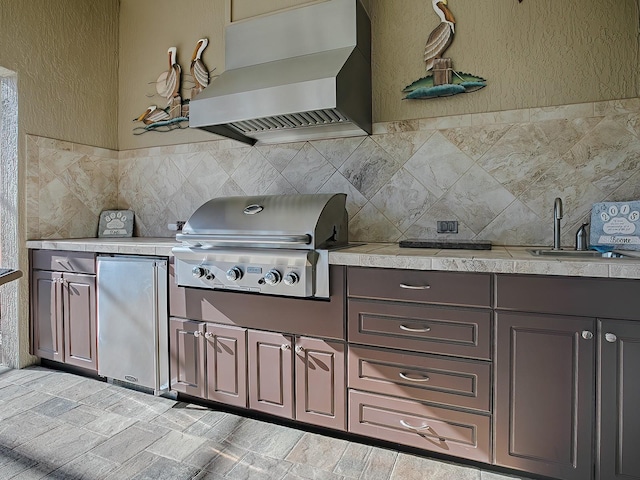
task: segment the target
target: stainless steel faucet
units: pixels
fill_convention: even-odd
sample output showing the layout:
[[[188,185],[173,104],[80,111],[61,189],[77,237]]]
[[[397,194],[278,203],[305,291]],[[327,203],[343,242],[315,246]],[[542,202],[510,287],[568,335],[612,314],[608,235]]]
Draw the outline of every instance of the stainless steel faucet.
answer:
[[[561,220],[563,217],[563,207],[561,198],[557,197],[554,202],[554,241],[553,250],[561,250]]]

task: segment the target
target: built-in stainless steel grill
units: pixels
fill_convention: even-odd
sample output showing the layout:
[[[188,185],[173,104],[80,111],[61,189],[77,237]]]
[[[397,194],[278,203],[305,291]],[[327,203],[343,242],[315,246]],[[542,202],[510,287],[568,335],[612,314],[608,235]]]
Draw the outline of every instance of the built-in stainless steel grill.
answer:
[[[348,218],[345,206],[346,194],[313,194],[308,195],[286,195],[215,198],[205,203],[194,212],[176,238],[182,245],[173,249],[177,283],[182,286],[216,289],[223,289],[289,296],[329,298],[328,249],[346,245],[348,240]]]

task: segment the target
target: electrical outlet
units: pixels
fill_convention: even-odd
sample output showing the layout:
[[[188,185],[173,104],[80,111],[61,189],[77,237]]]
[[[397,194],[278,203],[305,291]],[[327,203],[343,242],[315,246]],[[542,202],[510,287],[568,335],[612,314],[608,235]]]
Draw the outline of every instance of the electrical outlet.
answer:
[[[437,221],[437,233],[449,233],[458,234],[458,220],[451,220],[445,221],[439,220],[441,221]]]

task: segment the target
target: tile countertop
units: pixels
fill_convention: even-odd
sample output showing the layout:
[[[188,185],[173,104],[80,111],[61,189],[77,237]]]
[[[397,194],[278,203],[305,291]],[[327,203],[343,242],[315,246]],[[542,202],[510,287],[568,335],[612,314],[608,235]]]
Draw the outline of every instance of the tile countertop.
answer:
[[[636,259],[606,259],[600,258],[578,259],[535,257],[526,251],[528,247],[510,247],[495,246],[490,250],[454,250],[411,248],[400,248],[397,243],[366,243],[331,251],[329,255],[330,264],[357,266],[427,270],[504,273],[640,279],[640,256]],[[125,254],[170,256],[172,247],[180,244],[172,238],[133,237],[112,239],[98,238],[76,239],[32,240],[27,242],[27,248]]]

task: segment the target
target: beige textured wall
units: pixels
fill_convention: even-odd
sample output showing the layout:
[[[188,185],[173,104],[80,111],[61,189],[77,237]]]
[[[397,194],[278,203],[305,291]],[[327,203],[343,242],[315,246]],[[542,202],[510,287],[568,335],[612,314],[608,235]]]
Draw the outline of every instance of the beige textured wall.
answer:
[[[479,92],[442,99],[401,101],[403,87],[424,75],[423,48],[429,34],[439,21],[429,2],[422,0],[371,0],[373,40],[373,89],[374,121],[388,121],[470,113],[487,112],[634,97],[638,95],[639,74],[638,53],[638,9],[636,0],[523,0],[521,4],[516,0],[450,0],[449,5],[457,21],[455,38],[446,55],[452,58],[454,69],[485,77],[489,85]]]
[[[198,39],[206,36],[210,42],[202,58],[210,70],[216,68],[215,75],[224,70],[224,27],[227,14],[225,0],[182,0],[178,2],[171,0],[120,0],[119,106],[118,132],[120,151],[149,146],[179,144],[213,139],[212,134],[192,129],[178,130],[165,133],[149,132],[136,136],[133,129],[144,125],[140,122],[132,122],[151,105],[166,108],[166,99],[157,95],[154,83],[160,74],[168,69],[167,49],[172,46],[177,47],[177,59],[182,68],[183,99],[190,98],[189,70],[191,57]]]
[[[27,251],[25,247],[27,218],[30,214],[25,184],[27,173],[25,146],[27,134],[63,139],[67,141],[113,148],[117,148],[117,62],[118,0],[0,0],[0,67],[17,73],[18,97],[18,164],[14,171],[5,173],[11,176],[3,179],[17,181],[17,218],[3,223],[2,240],[3,254],[17,255],[17,264],[22,271],[28,272]],[[4,359],[10,366],[25,366],[35,359],[28,354],[28,275],[18,282],[17,304],[5,309],[3,319],[3,336]],[[5,264],[16,265],[16,258]],[[7,250],[9,243],[17,248]]]
[[[117,131],[115,123],[118,114],[117,93],[117,62],[118,0],[0,0],[0,66],[18,73],[19,108],[19,126],[20,132],[109,148],[117,148]]]
[[[583,102],[636,97],[640,92],[640,72],[638,56],[638,2],[634,0],[518,0],[450,0],[449,5],[457,20],[455,39],[448,52],[457,70],[487,78],[488,86],[479,92],[440,99],[410,101],[402,99],[402,88],[425,74],[422,56],[425,41],[439,20],[426,0],[365,0],[364,4],[372,18],[373,46],[373,122],[391,121],[579,103]],[[154,86],[150,85],[167,66],[166,49],[172,45],[177,46],[183,71],[187,68],[195,41],[204,34],[212,41],[204,57],[209,68],[217,67],[218,74],[224,70],[223,34],[226,15],[235,21],[285,8],[306,4],[312,0],[183,0],[177,10],[175,2],[167,0],[121,0],[120,35],[120,69],[119,146],[121,150],[158,145],[167,145],[209,140],[214,137],[203,132],[183,131],[133,136],[131,119],[143,112],[147,105],[164,101],[159,95],[149,99],[144,94],[153,93]]]

